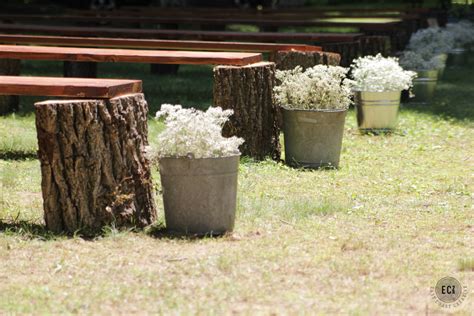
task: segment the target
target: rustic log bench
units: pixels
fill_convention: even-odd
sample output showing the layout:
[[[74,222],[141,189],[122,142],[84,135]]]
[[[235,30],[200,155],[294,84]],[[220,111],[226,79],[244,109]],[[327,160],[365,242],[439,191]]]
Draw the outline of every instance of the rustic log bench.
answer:
[[[14,59],[52,60],[107,62],[183,63],[206,64],[221,64],[214,68],[214,104],[227,109],[230,108],[234,110],[235,114],[232,118],[226,135],[235,135],[243,137],[246,141],[241,148],[243,154],[259,159],[263,159],[268,156],[278,159],[280,155],[279,136],[279,111],[273,100],[273,89],[275,82],[275,62],[261,62],[262,56],[258,53],[238,53],[175,51],[151,51],[129,50],[84,48],[7,45],[0,45],[0,58]]]
[[[63,97],[67,99],[35,103],[36,125],[39,149],[38,154],[41,166],[44,215],[47,228],[55,232],[64,232],[73,233],[79,230],[85,234],[99,232],[106,225],[129,226],[143,227],[154,222],[156,213],[149,161],[145,155],[145,149],[148,144],[147,118],[148,107],[142,93],[141,80],[91,79],[35,77],[0,76],[0,94],[6,94]]]
[[[277,68],[282,70],[291,69],[298,65],[304,68],[312,67],[317,64],[340,65],[340,55],[328,52],[323,52],[321,47],[302,44],[294,44],[288,43],[284,44],[270,43],[240,42],[195,41],[177,40],[153,40],[122,38],[69,37],[62,36],[18,35],[0,34],[0,43],[19,44],[50,45],[61,46],[123,48],[156,49],[190,50],[211,51],[226,51],[249,52],[269,53],[269,60],[275,62]],[[151,64],[161,66],[163,64]],[[175,71],[178,65],[171,65],[176,66]]]
[[[373,52],[377,48],[382,47],[386,50],[380,53],[389,54],[391,50],[390,41],[388,37],[378,36],[372,36],[363,42],[374,43],[373,47],[370,45],[360,45],[364,37],[363,33],[289,33],[267,32],[233,32],[211,31],[173,30],[138,29],[100,27],[86,27],[35,25],[11,24],[0,24],[0,32],[34,34],[77,36],[83,37],[90,36],[144,38],[151,39],[156,38],[172,40],[175,39],[186,40],[229,41],[233,40],[238,41],[279,42],[292,42],[307,43],[321,45],[323,50],[340,54],[342,57],[341,65],[348,66],[353,59],[361,55],[365,55]],[[153,43],[149,45],[157,45]]]

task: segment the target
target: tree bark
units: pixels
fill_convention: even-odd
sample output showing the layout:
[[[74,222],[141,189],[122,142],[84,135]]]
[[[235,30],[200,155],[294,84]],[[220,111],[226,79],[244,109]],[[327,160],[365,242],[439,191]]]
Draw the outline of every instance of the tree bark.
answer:
[[[362,56],[382,54],[385,58],[391,55],[391,51],[390,38],[387,36],[363,36],[361,39],[361,46]]]
[[[97,78],[97,63],[93,62],[82,62],[64,61],[64,77],[90,78]]]
[[[5,59],[0,59],[0,75],[15,76],[19,76],[21,69],[21,60]],[[0,115],[14,112],[19,110],[19,96],[4,95],[0,95]]]
[[[361,48],[359,42],[345,42],[341,43],[330,43],[322,44],[323,51],[333,52],[339,54],[341,58],[340,63],[341,66],[346,67],[350,66],[353,60],[357,58],[361,55]]]
[[[145,155],[145,149],[148,144],[147,133],[147,120],[148,106],[142,94],[133,94],[106,100],[80,100],[48,101],[35,104],[37,133],[42,176],[42,188],[46,227],[52,231],[73,233],[79,230],[85,234],[96,234],[106,225],[143,227],[152,223],[156,216],[149,161]]]
[[[313,52],[295,51],[278,51],[274,56],[274,60],[276,64],[276,68],[279,70],[288,70],[293,69],[297,66],[301,66],[304,70],[319,64],[328,65],[338,66],[340,63],[341,57],[339,54],[327,52],[317,51]]]
[[[246,141],[241,147],[242,154],[261,160],[269,156],[275,159],[280,159],[279,127],[281,119],[278,108],[274,102],[273,91],[275,84],[275,64],[271,62],[262,62],[246,66],[218,66],[214,68],[214,105],[227,109],[235,110],[230,122],[224,126],[223,136],[240,136]]]

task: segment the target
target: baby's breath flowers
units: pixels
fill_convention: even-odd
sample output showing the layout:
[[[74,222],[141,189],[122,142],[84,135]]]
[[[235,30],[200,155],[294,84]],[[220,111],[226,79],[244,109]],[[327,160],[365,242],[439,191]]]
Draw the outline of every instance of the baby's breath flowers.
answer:
[[[424,56],[424,59],[430,59],[435,56],[440,54],[447,53],[452,50],[455,44],[455,40],[452,34],[445,29],[437,27],[431,27],[417,31],[411,37],[408,46],[408,50],[416,51],[419,54]]]
[[[275,97],[279,105],[290,108],[297,109],[317,109],[324,110],[347,109],[351,102],[352,90],[352,81],[346,78],[348,69],[343,67],[333,66],[317,65],[304,71],[299,65],[294,70],[276,71],[276,78],[279,80],[280,84],[274,88]]]
[[[428,60],[424,59],[422,55],[416,52],[412,51],[404,51],[402,55],[400,56],[399,63],[404,69],[409,70],[417,71],[432,70],[438,69],[443,67],[443,63],[441,59],[437,56],[435,56]]]
[[[352,76],[355,82],[355,89],[359,91],[375,92],[396,91],[400,91],[408,89],[412,86],[412,80],[416,77],[416,73],[412,71],[405,71],[399,64],[397,58],[391,57],[386,58],[379,54],[378,55],[362,57],[354,60],[351,66],[352,70]]]
[[[234,111],[230,110],[223,110],[219,107],[211,107],[205,112],[191,108],[185,109],[180,105],[163,104],[160,111],[156,112],[156,119],[164,118],[165,126],[165,130],[157,136],[157,148],[152,148],[151,158],[177,157],[202,158],[214,158],[231,156],[240,154],[238,147],[245,141],[241,138],[235,137],[226,138],[222,136],[222,128]]]
[[[447,32],[453,37],[454,41],[454,46],[458,48],[462,48],[463,46],[470,45],[474,43],[474,24],[469,21],[463,20],[456,23],[448,23],[446,27]]]

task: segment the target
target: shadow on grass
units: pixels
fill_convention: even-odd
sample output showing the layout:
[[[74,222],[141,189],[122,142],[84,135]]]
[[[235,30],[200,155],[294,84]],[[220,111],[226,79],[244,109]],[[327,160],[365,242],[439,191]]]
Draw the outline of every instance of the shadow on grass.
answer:
[[[474,62],[472,62],[466,67],[451,67],[446,69],[444,77],[437,82],[436,92],[432,101],[426,104],[417,104],[408,102],[404,104],[404,109],[415,112],[433,114],[443,118],[452,119],[460,121],[474,121],[474,108],[473,104],[474,96],[474,87],[472,83],[474,80]]]
[[[23,238],[32,239],[44,240],[45,241],[57,239],[59,237],[64,237],[67,235],[61,234],[56,234],[46,229],[45,225],[41,225],[27,221],[22,220],[18,221],[8,222],[0,219],[0,233],[7,235],[15,235],[23,237]]]
[[[223,233],[217,234],[210,233],[204,234],[188,234],[180,232],[169,230],[165,227],[163,223],[159,223],[150,227],[146,230],[146,234],[154,238],[159,239],[169,239],[189,241],[196,241],[208,238],[222,238],[228,235]]]
[[[38,157],[36,152],[27,152],[15,151],[11,151],[5,152],[0,150],[0,160],[26,160],[37,159]]]

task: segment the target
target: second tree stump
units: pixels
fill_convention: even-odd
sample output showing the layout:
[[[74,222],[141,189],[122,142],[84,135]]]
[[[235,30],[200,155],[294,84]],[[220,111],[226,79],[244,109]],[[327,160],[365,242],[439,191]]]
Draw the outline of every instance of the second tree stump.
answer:
[[[260,160],[268,156],[274,159],[280,159],[279,126],[279,111],[274,101],[273,90],[275,83],[275,64],[271,62],[262,62],[245,66],[218,66],[214,68],[214,105],[227,109],[232,109],[235,113],[224,127],[223,136],[238,136],[244,139],[245,143],[240,147],[242,154]]]

